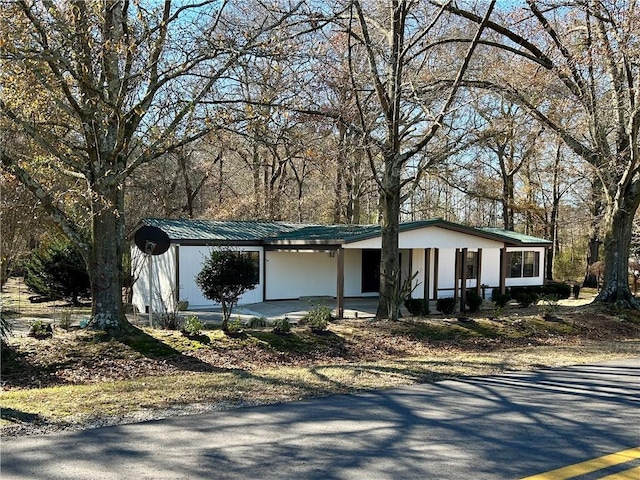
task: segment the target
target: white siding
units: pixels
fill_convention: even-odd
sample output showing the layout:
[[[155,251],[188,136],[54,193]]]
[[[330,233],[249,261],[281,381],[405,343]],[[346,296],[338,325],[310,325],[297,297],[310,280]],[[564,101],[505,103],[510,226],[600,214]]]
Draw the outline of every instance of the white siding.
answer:
[[[195,282],[195,278],[202,269],[205,260],[213,249],[219,247],[199,246],[180,246],[179,253],[179,272],[180,300],[189,300],[189,308],[196,308],[216,305],[216,303],[204,297],[200,289]],[[262,294],[263,290],[264,275],[263,268],[263,257],[264,253],[262,247],[238,247],[233,250],[242,251],[252,251],[260,253],[260,283],[252,290],[248,291],[240,297],[238,304],[241,305],[262,302],[263,298]]]
[[[432,226],[408,231],[400,232],[399,237],[399,249],[414,249],[418,248],[422,249],[426,247],[435,248],[468,248],[474,250],[478,248],[502,248],[502,242],[491,240],[465,233],[457,232],[439,227]],[[381,248],[381,238],[377,237],[369,239],[351,243],[345,245],[345,249],[377,249]]]
[[[175,261],[176,257],[176,246],[172,245],[167,252],[161,255],[152,256],[152,263],[153,279],[152,288],[153,308],[154,312],[161,313],[173,310],[175,306],[173,302],[174,295],[171,293],[175,291],[173,283],[176,275],[176,265]],[[133,297],[132,302],[140,312],[146,312],[149,304],[149,277],[148,258],[137,247],[133,246],[131,250],[133,270],[134,276],[137,272],[139,276],[133,287]]]
[[[500,249],[482,250],[481,283],[493,288],[499,286],[500,280]]]
[[[266,251],[266,300],[289,299],[296,299],[307,296],[335,296],[337,289],[337,260],[327,252],[297,251]],[[348,262],[353,262],[353,258],[345,259],[345,271]]]

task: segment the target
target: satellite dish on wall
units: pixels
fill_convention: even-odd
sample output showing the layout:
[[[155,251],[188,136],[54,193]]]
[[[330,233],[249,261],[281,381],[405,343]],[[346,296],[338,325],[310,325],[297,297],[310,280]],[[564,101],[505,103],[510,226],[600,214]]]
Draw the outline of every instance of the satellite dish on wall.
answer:
[[[157,227],[151,226],[143,226],[135,232],[134,239],[135,243],[140,250],[146,254],[153,255],[160,255],[166,252],[170,246],[170,239],[166,232]]]

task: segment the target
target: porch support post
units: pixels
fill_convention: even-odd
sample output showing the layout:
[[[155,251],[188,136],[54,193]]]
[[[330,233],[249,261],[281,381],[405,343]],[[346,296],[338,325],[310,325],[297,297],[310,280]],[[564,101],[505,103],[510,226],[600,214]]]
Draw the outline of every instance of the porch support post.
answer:
[[[460,270],[460,311],[462,312],[466,311],[466,294],[467,266],[467,255],[468,249],[463,247],[460,254],[461,258],[460,265],[461,265]]]
[[[476,290],[479,297],[482,293],[481,289],[482,281],[482,248],[478,248],[477,251],[477,265],[476,286]]]
[[[434,248],[434,270],[433,293],[433,300],[438,300],[439,278],[438,280],[439,274],[439,248]]]
[[[430,257],[431,249],[424,248],[424,270],[423,293],[423,298],[426,302],[430,300]]]
[[[459,289],[460,267],[460,249],[456,248],[455,252],[454,273],[454,288],[453,286],[454,294],[454,300],[457,305],[459,298]]]
[[[506,247],[503,247],[500,251],[500,273],[499,286],[501,295],[506,293],[506,256],[507,258],[506,251]]]
[[[344,316],[344,251],[342,247],[338,247],[336,251],[337,269],[337,282],[336,305],[336,314],[339,319],[342,319]]]

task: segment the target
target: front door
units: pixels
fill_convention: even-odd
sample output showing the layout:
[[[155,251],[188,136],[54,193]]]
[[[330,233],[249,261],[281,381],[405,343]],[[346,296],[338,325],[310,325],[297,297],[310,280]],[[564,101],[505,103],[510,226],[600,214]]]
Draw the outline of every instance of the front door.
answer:
[[[380,288],[380,274],[381,250],[375,249],[362,249],[362,293],[378,293]]]

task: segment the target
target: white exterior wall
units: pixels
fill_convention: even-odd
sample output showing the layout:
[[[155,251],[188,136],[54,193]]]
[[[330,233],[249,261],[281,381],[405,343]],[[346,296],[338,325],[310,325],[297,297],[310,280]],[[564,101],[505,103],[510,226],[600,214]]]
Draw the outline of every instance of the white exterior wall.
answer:
[[[189,301],[189,308],[219,305],[214,302],[204,297],[200,289],[195,282],[196,277],[202,269],[205,260],[213,249],[219,249],[219,247],[201,246],[179,246],[179,284],[180,288],[179,299]],[[263,257],[264,253],[262,247],[254,247],[244,246],[232,249],[239,252],[259,252],[260,256],[260,271],[259,282],[254,289],[246,292],[241,296],[238,302],[239,305],[263,302],[263,284],[264,280],[263,263]]]
[[[152,256],[152,274],[153,281],[152,286],[153,310],[157,313],[163,313],[167,311],[172,311],[175,307],[173,302],[174,296],[172,292],[176,290],[173,284],[176,276],[176,245],[171,245],[168,251],[161,255]],[[134,245],[131,250],[132,262],[132,270],[139,275],[133,287],[133,295],[132,302],[140,312],[146,312],[149,304],[149,278],[148,257],[144,254]]]
[[[492,288],[499,287],[500,281],[500,249],[482,250],[481,284],[485,284]]]
[[[202,270],[203,263],[213,247],[203,246],[180,246],[173,244],[165,254],[153,257],[153,283],[154,299],[153,308],[156,313],[175,310],[176,289],[175,284],[177,258],[179,265],[179,286],[178,299],[189,301],[189,308],[195,308],[218,305],[216,303],[204,297],[200,289],[195,282],[196,275]],[[148,304],[149,290],[147,260],[135,246],[132,250],[132,263],[142,261],[143,265],[140,271],[140,275],[133,288],[133,303],[140,312],[145,312]],[[261,247],[243,247],[236,250],[241,251],[256,251],[260,253],[260,283],[252,290],[241,296],[238,305],[263,302],[262,291],[263,279],[263,252]]]
[[[454,231],[435,226],[425,228],[400,232],[399,237],[399,249],[424,249],[425,247],[434,248],[466,248],[473,250],[480,248],[500,248],[504,245],[500,242],[464,233]],[[381,249],[381,238],[377,237],[369,239],[351,243],[344,245],[345,249]]]
[[[337,291],[337,260],[327,252],[299,251],[266,251],[266,289],[265,300],[294,299],[307,296],[335,296]],[[345,272],[347,268],[347,261],[345,257]],[[352,258],[348,261],[353,262]]]

